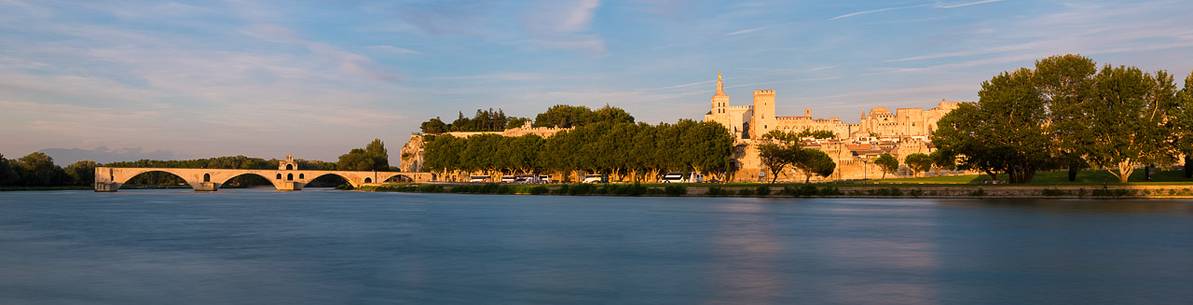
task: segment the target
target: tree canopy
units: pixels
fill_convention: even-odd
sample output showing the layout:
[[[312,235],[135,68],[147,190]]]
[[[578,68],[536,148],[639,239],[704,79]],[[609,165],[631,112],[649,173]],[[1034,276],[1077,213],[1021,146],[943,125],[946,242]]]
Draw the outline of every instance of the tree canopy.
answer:
[[[606,105],[594,111],[586,106],[560,105],[556,105],[549,108],[546,112],[538,114],[533,123],[533,127],[554,127],[567,128],[583,126],[590,124],[601,122],[617,124],[620,123],[635,123],[634,118],[629,113],[622,109]]]
[[[342,170],[359,171],[384,171],[389,170],[388,154],[383,142],[379,139],[375,139],[363,148],[352,149],[347,153],[340,156],[336,165],[336,169]]]
[[[883,174],[883,178],[885,179],[886,174],[896,172],[899,166],[899,162],[894,156],[887,153],[884,153],[877,158],[874,163],[878,165]]]

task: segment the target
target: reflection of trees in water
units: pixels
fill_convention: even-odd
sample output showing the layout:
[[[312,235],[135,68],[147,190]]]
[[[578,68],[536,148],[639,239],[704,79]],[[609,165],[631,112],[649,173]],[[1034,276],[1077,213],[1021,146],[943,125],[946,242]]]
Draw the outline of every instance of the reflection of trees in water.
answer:
[[[767,215],[763,205],[754,203],[729,203],[718,207],[725,213],[727,219],[719,223],[712,236],[713,246],[713,255],[718,258],[716,262],[709,264],[712,269],[708,279],[714,282],[708,287],[714,287],[714,297],[707,303],[752,304],[782,304],[780,297],[788,291],[789,280],[782,277],[783,268],[781,260],[784,253],[782,246],[777,240],[773,226],[773,220]]]

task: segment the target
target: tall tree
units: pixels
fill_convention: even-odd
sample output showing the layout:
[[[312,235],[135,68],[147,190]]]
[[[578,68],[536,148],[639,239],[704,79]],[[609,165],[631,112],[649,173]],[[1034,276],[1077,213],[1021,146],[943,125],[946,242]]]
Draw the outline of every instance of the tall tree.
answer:
[[[420,124],[420,128],[423,133],[428,134],[436,134],[446,132],[449,130],[449,126],[438,117],[434,117]]]
[[[340,170],[363,171],[384,171],[389,169],[388,158],[388,154],[383,142],[379,139],[375,139],[363,148],[351,149],[348,153],[340,156],[336,164],[336,168]]]
[[[1092,96],[1087,108],[1090,113],[1091,138],[1086,156],[1091,165],[1105,169],[1125,184],[1136,168],[1145,165],[1166,163],[1172,160],[1172,146],[1167,143],[1170,133],[1164,125],[1169,111],[1175,106],[1175,87],[1172,77],[1162,70],[1152,75],[1134,67],[1121,66],[1117,67],[1105,66],[1095,77]]]
[[[1051,140],[1044,129],[1047,119],[1041,92],[1034,83],[1033,71],[1029,69],[1020,69],[1012,72],[1004,72],[983,83],[979,95],[979,101],[975,104],[964,103],[941,119],[932,137],[933,143],[948,153],[961,156],[962,167],[981,170],[996,180],[998,172],[1006,172],[1010,183],[1025,183],[1031,180],[1036,171],[1050,162]]]
[[[1034,75],[1036,85],[1039,89],[1047,109],[1049,123],[1043,127],[1051,140],[1052,156],[1063,166],[1068,168],[1068,181],[1075,181],[1078,171],[1085,163],[1082,159],[1083,151],[1090,136],[1085,103],[1088,98],[1094,75],[1097,73],[1097,66],[1092,59],[1074,54],[1047,57],[1036,62]]]
[[[879,166],[879,167],[883,173],[882,177],[884,180],[887,173],[892,173],[897,171],[899,166],[899,161],[893,156],[889,154],[884,153],[875,160],[875,164]]]
[[[759,157],[763,166],[771,173],[771,184],[777,182],[778,175],[790,164],[790,151],[778,144],[769,142],[760,144],[756,147],[759,151]]]
[[[1185,78],[1184,87],[1179,94],[1171,114],[1170,124],[1173,137],[1172,141],[1177,151],[1184,155],[1184,178],[1193,178],[1193,71]]]

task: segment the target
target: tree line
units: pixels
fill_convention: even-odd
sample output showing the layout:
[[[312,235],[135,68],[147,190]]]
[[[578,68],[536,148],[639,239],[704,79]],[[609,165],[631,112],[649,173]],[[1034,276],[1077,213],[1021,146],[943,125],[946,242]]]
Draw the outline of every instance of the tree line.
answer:
[[[521,127],[527,122],[531,122],[533,127],[551,127],[568,128],[577,127],[599,122],[634,123],[635,119],[625,110],[607,105],[594,110],[586,106],[562,105],[554,105],[544,112],[536,115],[534,119],[512,116],[506,116],[501,109],[477,110],[476,114],[471,118],[464,117],[461,111],[456,120],[449,124],[442,121],[438,116],[420,123],[420,131],[425,134],[437,134],[447,132],[464,132],[499,131]]]
[[[1137,67],[1104,65],[1100,69],[1094,61],[1081,55],[1070,54],[1045,58],[1037,61],[1034,66],[1001,73],[982,83],[977,103],[961,103],[958,108],[941,118],[931,138],[936,147],[960,168],[984,172],[996,180],[1004,174],[1011,183],[1029,183],[1037,171],[1068,168],[1070,181],[1074,181],[1080,168],[1104,169],[1125,183],[1136,169],[1174,165],[1179,156],[1184,156],[1186,178],[1193,174],[1193,92],[1193,72],[1186,78],[1183,89],[1178,90],[1172,75],[1165,71],[1146,72]]]
[[[606,116],[603,121],[587,122],[571,130],[559,132],[548,138],[531,135],[516,137],[505,137],[498,135],[478,135],[462,138],[445,135],[426,135],[424,167],[447,176],[458,176],[480,173],[492,175],[503,174],[542,174],[549,173],[566,181],[584,174],[604,174],[617,181],[650,181],[667,172],[695,172],[724,179],[735,170],[730,160],[734,152],[734,141],[724,127],[715,123],[681,120],[674,124],[663,123],[656,125],[627,122],[632,116]],[[581,121],[569,121],[576,125]]]
[[[487,110],[478,109],[472,118],[465,117],[462,112],[458,112],[458,117],[450,123],[446,123],[437,116],[421,123],[420,128],[423,133],[434,134],[446,132],[466,132],[489,131],[501,131],[505,129],[520,127],[531,119],[513,116],[508,116],[500,109],[494,110],[491,108]]]
[[[34,152],[18,159],[7,159],[0,153],[0,186],[51,186],[74,185],[91,185],[94,181],[94,168],[98,165],[93,161],[83,160],[71,164],[64,168],[56,165],[51,157],[41,152]]]

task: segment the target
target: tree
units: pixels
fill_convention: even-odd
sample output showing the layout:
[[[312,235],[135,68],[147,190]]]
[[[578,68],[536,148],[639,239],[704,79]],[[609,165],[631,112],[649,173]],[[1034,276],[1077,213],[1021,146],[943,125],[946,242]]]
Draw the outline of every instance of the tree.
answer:
[[[67,166],[65,169],[66,173],[70,176],[72,182],[76,185],[94,185],[95,169],[98,165],[95,161],[87,160],[81,160]]]
[[[508,117],[506,124],[505,129],[513,129],[523,127],[526,123],[531,121],[527,118],[517,117]]]
[[[1171,76],[1161,70],[1152,75],[1137,68],[1121,66],[1117,67],[1106,66],[1095,76],[1092,95],[1086,107],[1090,113],[1091,138],[1086,153],[1087,161],[1093,166],[1103,168],[1125,183],[1136,168],[1145,165],[1165,163],[1171,161],[1173,155],[1172,146],[1168,144],[1170,134],[1165,124],[1169,110],[1178,104],[1174,102],[1176,90]]]
[[[882,178],[885,179],[886,174],[897,171],[899,165],[899,161],[893,156],[887,153],[884,153],[877,158],[874,163],[879,166],[883,173]]]
[[[434,117],[420,124],[420,128],[423,134],[436,134],[446,132],[449,130],[449,126],[438,117]]]
[[[771,184],[777,182],[778,175],[790,164],[790,151],[775,143],[764,143],[759,145],[758,144],[759,155],[762,165],[768,169],[771,174],[772,179]]]
[[[1078,171],[1083,165],[1082,155],[1087,141],[1090,137],[1086,109],[1083,105],[1089,94],[1097,66],[1092,59],[1079,55],[1069,54],[1049,57],[1036,62],[1034,76],[1036,85],[1039,90],[1046,105],[1049,123],[1045,125],[1045,131],[1050,137],[1053,158],[1061,165],[1068,167],[1068,181],[1075,181]]]
[[[342,170],[359,171],[384,171],[389,169],[388,160],[388,154],[383,142],[379,139],[375,139],[363,148],[351,149],[348,153],[340,156],[336,165],[336,169]]]
[[[920,173],[929,171],[932,168],[934,161],[932,157],[926,154],[920,153],[914,153],[906,156],[904,162],[912,171],[914,176]]]
[[[69,178],[66,173],[62,168],[55,165],[52,158],[44,153],[40,152],[33,152],[17,160],[19,173],[22,179],[22,184],[30,186],[49,186],[65,184]]]
[[[787,155],[792,157],[793,166],[802,172],[805,177],[805,183],[809,183],[812,176],[829,177],[835,171],[836,165],[834,161],[825,152],[815,149],[810,149],[793,147],[794,150]]]
[[[1051,140],[1044,129],[1047,119],[1041,92],[1034,84],[1033,72],[1029,69],[1021,69],[1011,72],[1004,72],[983,83],[977,103],[963,103],[938,121],[938,128],[932,135],[933,144],[950,154],[960,156],[962,168],[982,170],[996,180],[999,172],[1006,172],[1011,183],[1024,183],[1030,181],[1036,171],[1050,162]]]
[[[0,156],[0,185],[12,185],[16,184],[20,181],[20,177],[17,171],[16,166],[12,160],[5,159],[1,153]]]
[[[956,156],[953,154],[944,150],[938,149],[929,154],[929,158],[931,159],[933,167],[939,170],[956,170]]]
[[[538,127],[553,127],[568,128],[588,123],[591,120],[592,112],[588,107],[582,106],[560,105],[556,105],[549,108],[546,112],[538,114],[534,121],[533,126]]]
[[[1171,111],[1171,118],[1170,122],[1173,137],[1172,141],[1177,151],[1184,155],[1184,178],[1193,178],[1193,71],[1185,79],[1184,87],[1179,94],[1176,100],[1174,107]]]

